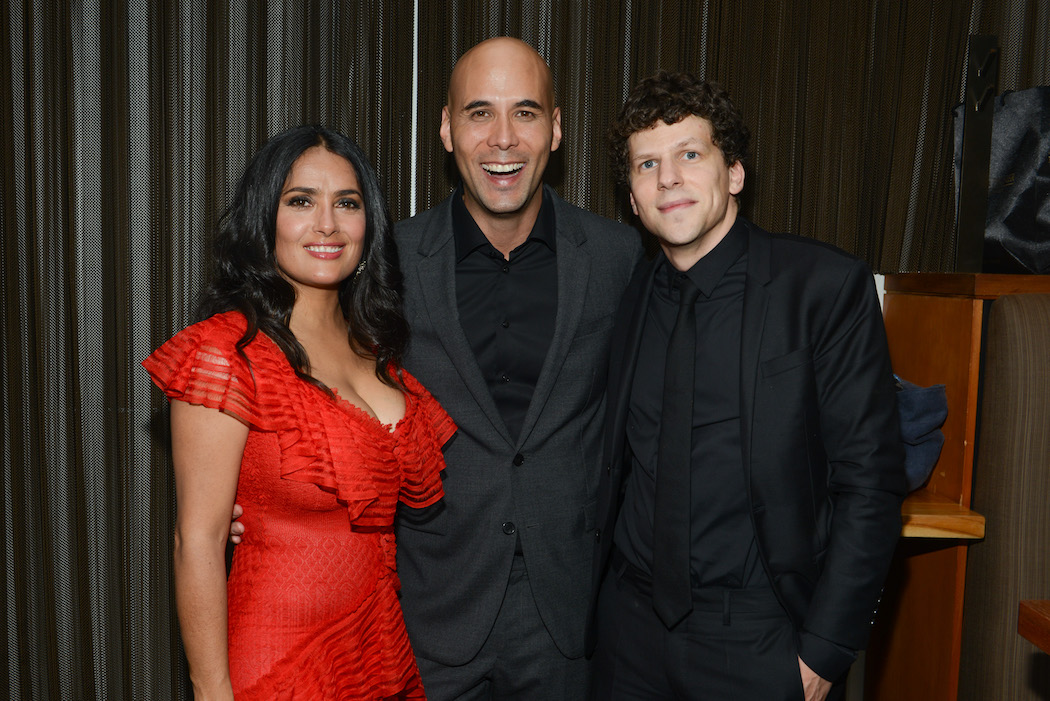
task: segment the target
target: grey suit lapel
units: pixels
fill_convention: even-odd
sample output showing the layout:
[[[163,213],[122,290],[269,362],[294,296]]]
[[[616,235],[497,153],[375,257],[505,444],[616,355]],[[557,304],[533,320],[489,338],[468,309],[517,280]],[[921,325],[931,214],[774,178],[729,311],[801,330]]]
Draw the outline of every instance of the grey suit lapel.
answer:
[[[557,310],[554,333],[525,417],[517,444],[518,450],[526,442],[550,396],[578,326],[585,301],[591,261],[586,251],[586,237],[576,213],[545,186],[545,191],[552,199],[555,209],[558,287],[557,294]]]
[[[513,446],[513,441],[494,402],[472,349],[462,329],[458,315],[455,279],[455,246],[452,232],[451,201],[447,200],[443,206],[442,217],[436,217],[421,237],[418,252],[420,258],[417,268],[422,293],[420,304],[429,317],[430,323],[453,365],[470,393],[492,425],[508,444]]]

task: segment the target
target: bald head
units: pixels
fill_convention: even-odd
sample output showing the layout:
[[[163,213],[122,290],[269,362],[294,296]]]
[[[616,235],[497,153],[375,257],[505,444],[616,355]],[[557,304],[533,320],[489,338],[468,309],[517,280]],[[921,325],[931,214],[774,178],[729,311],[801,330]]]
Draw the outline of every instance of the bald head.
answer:
[[[520,39],[509,37],[495,37],[477,44],[462,55],[452,71],[449,82],[448,105],[455,105],[456,99],[478,82],[487,79],[496,79],[505,85],[510,80],[526,77],[530,83],[541,85],[548,102],[547,109],[553,109],[555,100],[553,78],[549,66],[534,48]]]
[[[453,156],[462,179],[463,199],[469,212],[492,244],[505,255],[528,236],[538,215],[542,200],[542,177],[552,151],[558,148],[561,140],[560,110],[555,106],[551,73],[545,61],[531,46],[517,39],[501,37],[482,42],[465,53],[454,68],[449,83],[448,104],[443,108],[440,135],[444,146]]]

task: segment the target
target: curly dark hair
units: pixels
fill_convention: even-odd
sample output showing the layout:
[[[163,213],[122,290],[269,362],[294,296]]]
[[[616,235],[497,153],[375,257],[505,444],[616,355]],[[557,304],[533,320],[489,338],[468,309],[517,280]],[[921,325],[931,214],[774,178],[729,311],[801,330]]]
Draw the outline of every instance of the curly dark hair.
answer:
[[[309,357],[288,326],[296,295],[294,287],[281,275],[275,258],[276,216],[284,183],[295,161],[308,149],[318,145],[350,162],[360,184],[366,219],[366,228],[362,258],[366,263],[362,273],[350,276],[339,285],[338,298],[349,327],[349,341],[358,354],[376,359],[376,375],[384,384],[404,389],[400,366],[410,335],[402,304],[402,280],[392,230],[392,221],[377,177],[363,151],[347,136],[319,125],[303,125],[284,130],[267,141],[252,158],[238,182],[232,200],[220,218],[215,239],[216,274],[201,296],[197,315],[202,319],[223,312],[238,310],[247,319],[247,330],[236,346],[240,352],[261,330],[281,348],[298,376],[332,394],[325,385],[310,375]]]
[[[639,82],[629,95],[618,117],[610,128],[608,138],[612,153],[613,167],[617,182],[624,187],[629,187],[630,158],[628,144],[629,137],[634,133],[652,127],[659,119],[670,126],[689,116],[693,115],[706,119],[712,126],[713,143],[721,150],[727,167],[736,162],[746,163],[750,134],[739,112],[733,104],[727,92],[718,83],[700,80],[690,73],[661,71]]]

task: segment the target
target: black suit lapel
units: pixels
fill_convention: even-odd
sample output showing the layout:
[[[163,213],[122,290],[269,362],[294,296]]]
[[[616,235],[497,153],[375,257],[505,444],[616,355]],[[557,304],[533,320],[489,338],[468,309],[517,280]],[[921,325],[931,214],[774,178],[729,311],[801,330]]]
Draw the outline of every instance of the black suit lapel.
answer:
[[[749,492],[752,454],[751,447],[755,433],[754,418],[754,403],[758,377],[760,352],[769,298],[766,286],[771,279],[770,238],[745,221],[748,226],[749,241],[747,275],[746,280],[741,331],[741,357],[740,372],[741,394],[740,402],[741,416],[741,440],[743,464]]]
[[[606,456],[606,460],[612,459],[622,448],[630,399],[630,389],[635,372],[649,299],[652,293],[656,267],[659,259],[651,261],[643,261],[637,266],[625,293],[613,332],[607,392]]]

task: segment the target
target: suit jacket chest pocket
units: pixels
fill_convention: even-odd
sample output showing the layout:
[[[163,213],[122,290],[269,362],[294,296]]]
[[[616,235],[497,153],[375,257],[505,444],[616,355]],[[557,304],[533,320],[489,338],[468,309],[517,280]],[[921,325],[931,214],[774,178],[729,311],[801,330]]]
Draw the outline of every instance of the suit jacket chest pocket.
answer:
[[[798,470],[797,476],[808,473],[808,464],[814,457],[814,444],[819,441],[819,418],[812,353],[810,345],[761,362],[756,392],[754,425],[757,434],[777,457],[785,476]]]
[[[794,441],[804,435],[809,441],[817,430],[817,400],[814,365],[811,346],[803,347],[761,362],[756,392],[756,426],[781,433],[784,440]]]
[[[762,381],[774,381],[777,376],[809,365],[809,374],[812,375],[812,350],[810,345],[806,346],[762,362],[760,366]]]
[[[565,402],[567,397],[572,397],[574,402],[581,402],[573,411],[583,411],[586,406],[601,398],[605,390],[610,340],[613,324],[613,316],[603,316],[582,322],[571,342],[559,375],[559,390]],[[577,386],[577,391],[564,392],[571,386]]]
[[[768,464],[765,474],[767,483],[772,483],[770,494],[776,494],[775,510],[781,523],[796,523],[811,539],[798,538],[799,557],[817,558],[826,546],[826,521],[829,515],[827,497],[827,459],[822,440],[816,376],[811,345],[761,362],[755,410],[756,437],[762,444],[761,452]]]

